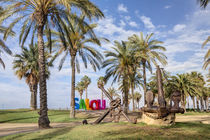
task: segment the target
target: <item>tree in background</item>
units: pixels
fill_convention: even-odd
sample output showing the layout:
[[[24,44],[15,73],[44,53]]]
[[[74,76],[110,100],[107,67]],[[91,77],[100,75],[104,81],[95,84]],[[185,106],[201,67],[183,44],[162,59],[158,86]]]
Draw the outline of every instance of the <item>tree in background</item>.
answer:
[[[111,87],[107,89],[108,92],[112,98],[120,97],[120,96],[117,91],[114,87]]]
[[[86,99],[88,99],[87,89],[91,82],[91,79],[86,75],[82,78],[82,82],[83,81],[86,93]]]
[[[159,51],[166,51],[165,47],[164,47],[158,44],[162,44],[163,42],[156,40],[150,40],[151,38],[154,34],[152,33],[148,35],[144,38],[143,34],[144,33],[140,32],[140,36],[139,36],[135,34],[132,36],[128,38],[129,42],[129,44],[133,46],[134,47],[136,60],[138,61],[139,65],[142,65],[143,69],[144,88],[144,104],[146,104],[146,91],[147,93],[146,84],[147,86],[146,77],[146,68],[152,71],[151,63],[154,63],[152,64],[157,65],[157,59],[161,64],[166,65],[167,63],[166,59],[167,59],[165,55],[161,52]]]
[[[79,93],[80,95],[80,101],[82,98],[82,96],[85,89],[85,85],[83,81],[79,81],[81,82],[78,82],[75,88]]]
[[[104,86],[106,83],[104,77],[103,78],[102,76],[98,78],[98,83],[97,81],[98,84],[96,85],[100,85],[104,87]],[[103,90],[101,93],[101,99],[103,102]]]
[[[136,91],[134,94],[134,99],[136,103],[136,108],[139,109],[139,103],[141,99],[142,96],[140,92]]]
[[[13,68],[15,71],[15,75],[20,79],[25,78],[26,82],[29,86],[30,92],[31,92],[31,96],[30,105],[32,110],[36,110],[37,108],[37,91],[39,80],[39,65],[37,59],[38,61],[38,47],[36,43],[34,46],[30,45],[28,49],[24,47],[23,46],[21,54],[17,54],[13,57],[15,57],[15,59],[13,62]],[[50,62],[47,61],[45,62],[46,66],[46,75],[48,79],[50,74],[49,69],[52,65],[52,61]],[[46,50],[45,55],[46,60],[50,60],[49,59],[51,56]]]
[[[110,77],[113,77],[113,81],[112,84],[116,82],[120,85],[119,89],[121,90],[123,94],[123,98],[124,112],[127,113],[128,109],[128,102],[129,86],[130,88],[129,81],[129,76],[133,69],[132,68],[133,60],[132,62],[131,56],[132,52],[131,54],[132,49],[125,43],[127,42],[121,42],[115,41],[114,43],[114,47],[111,48],[115,51],[105,51],[105,56],[108,58],[104,61],[103,66],[103,68],[107,68],[106,70],[105,81],[109,80]]]

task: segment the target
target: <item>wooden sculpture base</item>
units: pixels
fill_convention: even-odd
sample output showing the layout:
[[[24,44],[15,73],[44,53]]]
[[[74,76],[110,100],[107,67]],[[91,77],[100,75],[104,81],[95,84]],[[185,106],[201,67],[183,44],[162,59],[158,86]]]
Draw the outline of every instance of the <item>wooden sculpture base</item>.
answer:
[[[149,125],[153,125],[164,126],[170,126],[174,124],[175,124],[175,113],[171,113],[165,117],[160,118],[157,113],[153,113],[143,112],[141,122],[145,123]]]

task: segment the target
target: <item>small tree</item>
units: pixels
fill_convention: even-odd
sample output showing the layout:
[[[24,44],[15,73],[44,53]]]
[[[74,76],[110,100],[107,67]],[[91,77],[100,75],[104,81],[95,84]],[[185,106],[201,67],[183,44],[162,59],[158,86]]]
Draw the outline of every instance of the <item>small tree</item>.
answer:
[[[80,99],[82,99],[82,97],[85,87],[85,83],[84,85],[83,81],[79,81],[81,82],[78,82],[75,88],[79,93],[80,95]]]
[[[90,83],[91,83],[91,79],[86,75],[82,78],[82,82],[83,81],[86,93],[86,99],[88,99],[87,89]]]

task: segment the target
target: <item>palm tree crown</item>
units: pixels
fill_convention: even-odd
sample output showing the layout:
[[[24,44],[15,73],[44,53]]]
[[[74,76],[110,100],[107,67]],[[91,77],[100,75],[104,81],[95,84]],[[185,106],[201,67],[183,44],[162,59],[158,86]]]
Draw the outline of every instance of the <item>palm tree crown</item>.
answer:
[[[146,104],[145,96],[146,98],[146,68],[147,68],[151,71],[152,71],[151,64],[152,63],[157,66],[158,64],[157,59],[161,64],[166,65],[167,63],[166,59],[167,59],[165,55],[161,52],[159,51],[166,51],[165,47],[164,47],[158,44],[162,44],[163,42],[156,40],[150,40],[151,38],[154,34],[152,33],[148,35],[144,38],[142,31],[139,36],[135,34],[133,36],[129,37],[129,43],[134,49],[136,53],[135,54],[136,60],[140,63],[138,64],[142,64],[143,68],[144,86],[144,100]]]

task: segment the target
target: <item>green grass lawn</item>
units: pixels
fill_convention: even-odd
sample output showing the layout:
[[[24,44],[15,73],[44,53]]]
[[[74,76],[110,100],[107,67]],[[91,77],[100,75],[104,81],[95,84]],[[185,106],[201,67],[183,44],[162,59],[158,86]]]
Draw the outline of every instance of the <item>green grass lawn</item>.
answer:
[[[119,123],[107,123],[96,125],[80,125],[74,126],[73,122],[71,127],[60,128],[56,128],[41,130],[35,132],[31,132],[15,134],[3,137],[0,137],[1,140],[25,140],[23,139],[31,140],[54,139],[66,139],[81,140],[79,139],[91,140],[106,139],[104,140],[115,139],[149,139],[147,140],[156,139],[184,139],[186,140],[191,139],[195,140],[210,139],[210,125],[197,122],[176,123],[175,125],[168,127],[149,126],[142,123],[133,124],[122,122]],[[37,111],[32,111],[25,109],[19,110],[0,110],[0,123],[37,123],[38,117]],[[77,121],[81,122],[81,120],[86,119],[95,119],[94,116],[89,113],[77,113],[77,119],[69,119],[69,111],[65,110],[49,110],[49,117],[51,122],[67,122],[71,123],[72,122]],[[188,112],[183,115],[189,115],[189,117],[192,115],[205,115],[210,113]]]
[[[31,111],[27,109],[19,109],[17,110],[0,110],[0,123],[36,123],[38,122],[38,118],[39,116],[37,112],[39,111]],[[90,116],[89,115],[81,114],[81,113],[76,115],[77,119],[70,119],[69,116],[69,111],[67,110],[49,110],[48,113],[49,118],[51,122],[57,122],[61,123],[65,122],[80,121],[84,119],[90,118]]]
[[[25,139],[30,140],[38,140],[47,139],[72,140],[98,140],[123,139],[127,140],[130,139],[145,139],[152,140],[152,139],[156,140],[161,139],[194,140],[201,140],[210,139],[210,125],[197,123],[177,123],[176,125],[169,127],[148,126],[144,124],[140,123],[136,124],[122,123],[105,123],[107,124],[93,125],[83,125],[75,126],[64,128],[57,128],[44,130],[40,130],[35,132],[29,133],[22,133],[8,136],[0,138],[0,139],[5,140],[21,140]]]

